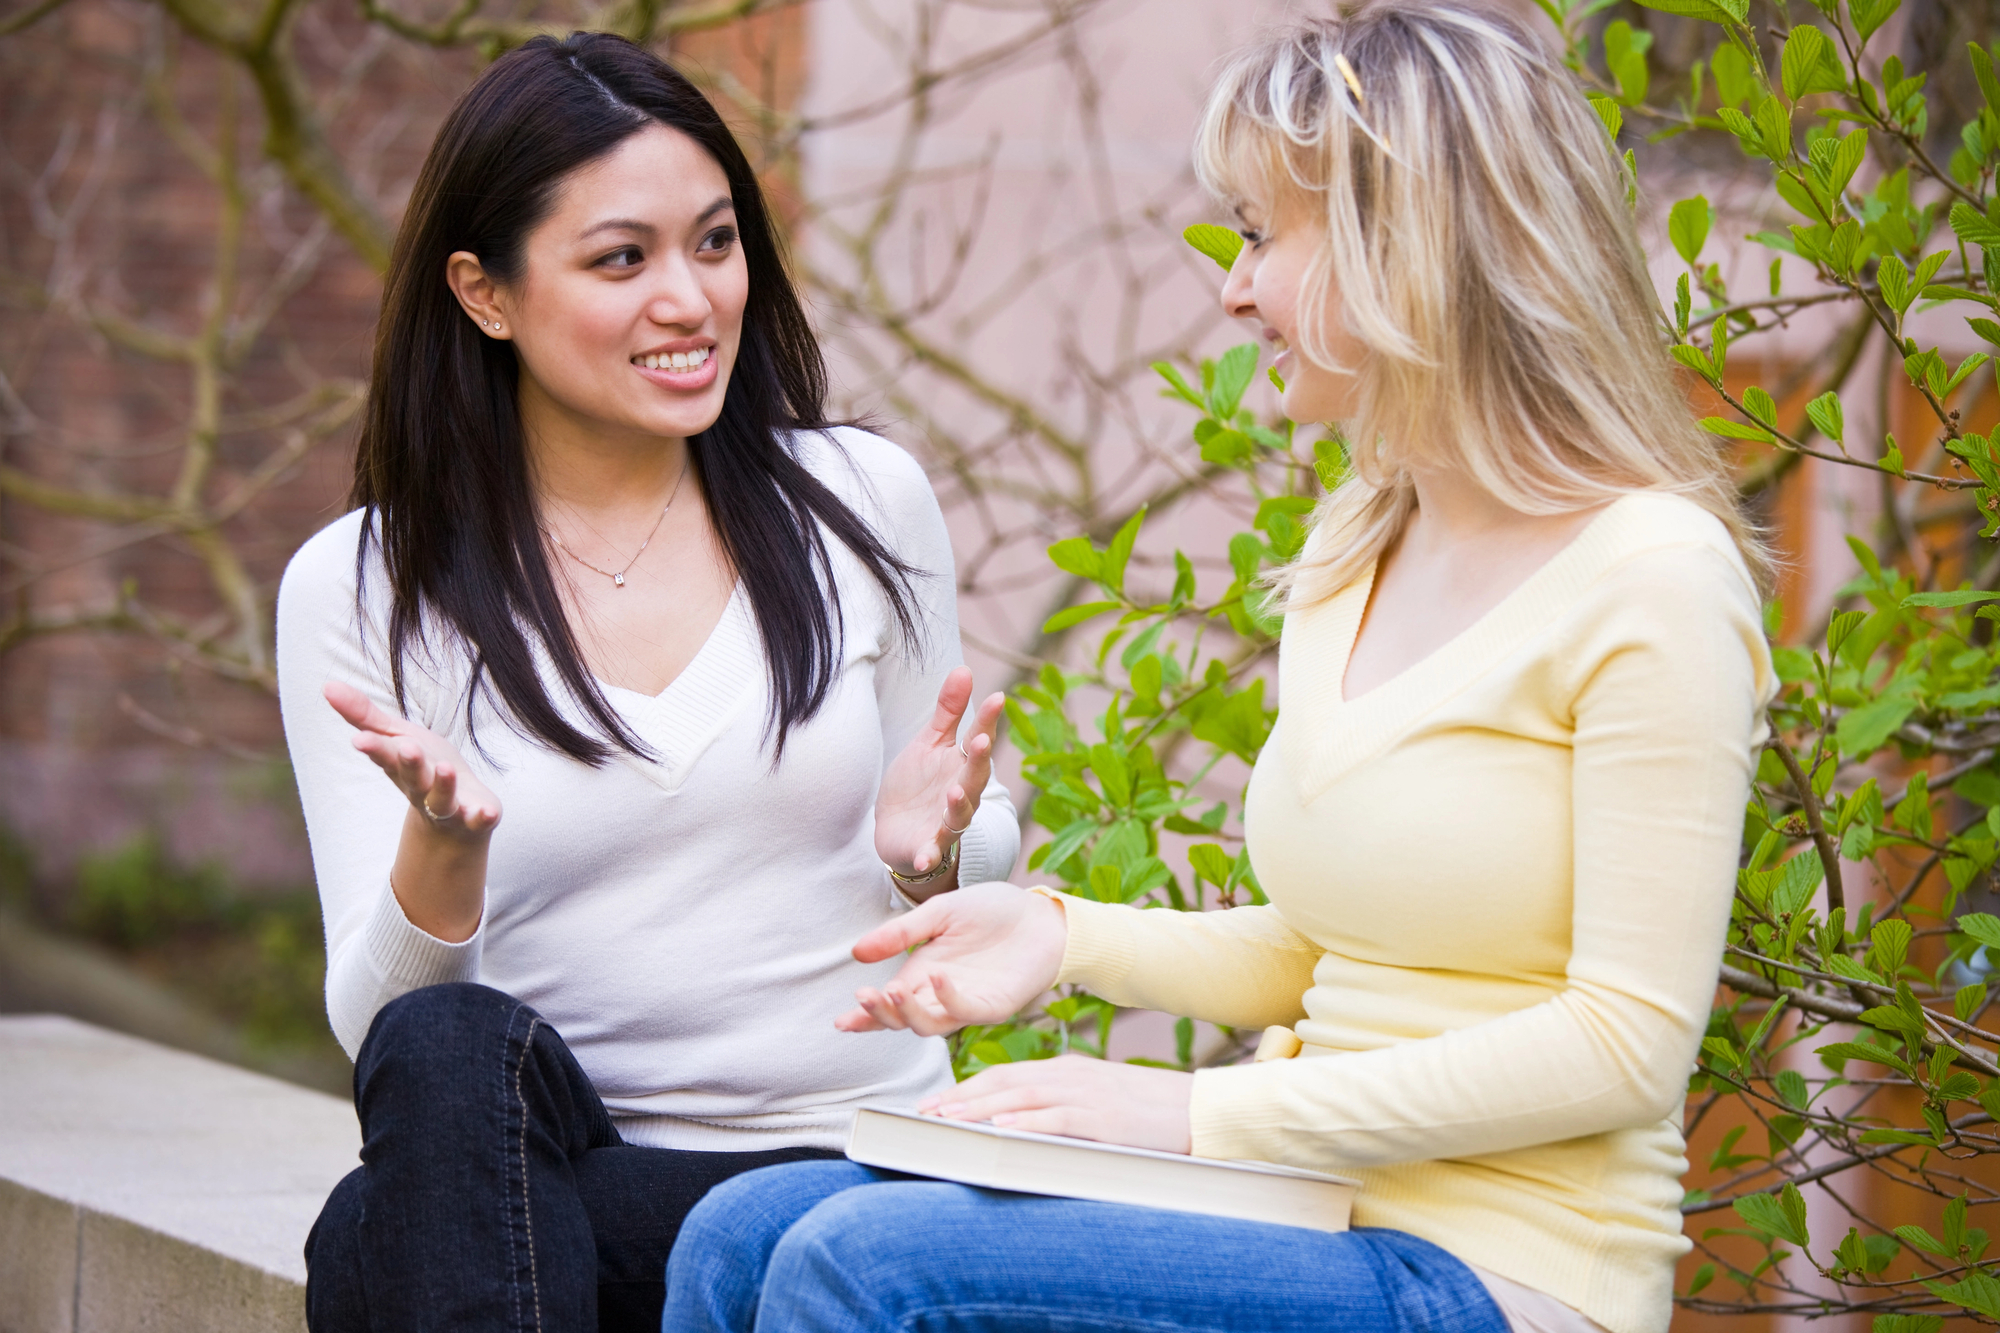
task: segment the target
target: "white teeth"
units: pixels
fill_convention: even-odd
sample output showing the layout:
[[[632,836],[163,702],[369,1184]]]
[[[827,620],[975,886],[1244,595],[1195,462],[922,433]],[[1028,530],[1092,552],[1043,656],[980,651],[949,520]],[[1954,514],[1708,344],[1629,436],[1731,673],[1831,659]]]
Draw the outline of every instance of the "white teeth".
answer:
[[[701,367],[709,357],[711,348],[698,348],[690,352],[680,352],[661,354],[649,354],[633,358],[633,364],[650,369],[690,370]]]

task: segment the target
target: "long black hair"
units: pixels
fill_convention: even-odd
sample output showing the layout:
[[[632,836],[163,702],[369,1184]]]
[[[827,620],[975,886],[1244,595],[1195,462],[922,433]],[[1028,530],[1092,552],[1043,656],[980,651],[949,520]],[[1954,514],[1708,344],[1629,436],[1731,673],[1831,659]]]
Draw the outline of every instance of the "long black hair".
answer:
[[[791,432],[827,428],[825,362],[791,281],[755,173],[710,101],[660,58],[615,35],[579,32],[567,38],[538,37],[498,60],[457,103],[441,128],[419,175],[391,258],[351,499],[366,510],[357,560],[364,561],[377,520],[393,598],[389,636],[391,683],[403,702],[405,656],[431,614],[470,651],[474,665],[467,715],[482,688],[497,692],[510,725],[542,744],[593,766],[620,750],[648,753],[605,699],[584,661],[562,606],[542,538],[518,408],[518,363],[511,345],[479,334],[445,281],[449,255],[466,250],[503,286],[523,277],[526,237],[550,212],[561,180],[652,124],[687,134],[720,165],[728,180],[749,277],[740,347],[719,420],[688,442],[689,458],[728,560],[743,582],[761,631],[771,683],[775,749],[823,704],[841,660],[842,610],[822,527],[852,552],[880,586],[906,640],[916,633],[908,581],[915,571],[791,454]],[[589,725],[575,725],[552,697],[537,667],[537,643]]]

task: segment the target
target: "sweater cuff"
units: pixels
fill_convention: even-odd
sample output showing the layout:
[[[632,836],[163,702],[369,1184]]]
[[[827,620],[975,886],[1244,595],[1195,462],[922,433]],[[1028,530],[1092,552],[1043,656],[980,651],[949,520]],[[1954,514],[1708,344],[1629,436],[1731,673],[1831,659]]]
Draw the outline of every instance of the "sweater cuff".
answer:
[[[959,838],[958,886],[963,887],[1004,878],[1012,865],[996,870],[992,867],[992,841],[988,826],[990,822],[979,817],[987,808],[982,805]]]
[[[1191,1155],[1198,1157],[1276,1162],[1281,1160],[1282,1092],[1291,1061],[1270,1061],[1260,1064],[1206,1068],[1195,1071],[1190,1107]]]
[[[393,891],[385,882],[382,894],[364,929],[365,949],[376,970],[396,994],[432,985],[476,980],[479,969],[484,935],[484,915],[468,940],[453,944],[433,936],[410,923]]]
[[[1116,986],[1130,971],[1138,954],[1130,920],[1137,910],[1126,906],[1101,903],[1067,894],[1060,897],[1067,924],[1066,945],[1057,984],[1077,984],[1096,992]]]

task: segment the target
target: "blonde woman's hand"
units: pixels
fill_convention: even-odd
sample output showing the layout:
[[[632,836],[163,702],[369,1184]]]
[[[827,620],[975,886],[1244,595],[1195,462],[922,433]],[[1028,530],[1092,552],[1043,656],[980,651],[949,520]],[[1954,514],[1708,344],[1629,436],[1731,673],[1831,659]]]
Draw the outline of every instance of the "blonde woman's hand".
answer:
[[[369,757],[407,798],[414,812],[423,817],[423,826],[447,838],[484,842],[502,817],[499,797],[470,773],[454,746],[420,725],[388,713],[360,691],[342,682],[330,681],[323,688],[324,697],[341,716],[357,729],[351,743]]]
[[[864,963],[880,962],[915,948],[894,978],[880,990],[868,986],[856,991],[857,1007],[836,1019],[835,1026],[848,1033],[907,1028],[923,1035],[941,1035],[968,1024],[1003,1021],[1056,983],[1067,942],[1067,923],[1063,908],[1044,896],[994,881],[935,897],[862,937],[853,948],[853,957]]]
[[[997,1126],[1177,1153],[1191,1152],[1191,1104],[1193,1074],[1070,1055],[992,1066],[943,1094],[919,1102],[918,1110],[950,1119],[990,1122]]]
[[[981,703],[962,751],[957,740],[960,724],[971,697],[973,681],[969,668],[952,669],[942,685],[933,718],[886,769],[880,788],[875,817],[876,853],[883,862],[904,875],[921,875],[938,866],[948,848],[969,825],[992,771],[992,754],[1005,696],[995,693]]]

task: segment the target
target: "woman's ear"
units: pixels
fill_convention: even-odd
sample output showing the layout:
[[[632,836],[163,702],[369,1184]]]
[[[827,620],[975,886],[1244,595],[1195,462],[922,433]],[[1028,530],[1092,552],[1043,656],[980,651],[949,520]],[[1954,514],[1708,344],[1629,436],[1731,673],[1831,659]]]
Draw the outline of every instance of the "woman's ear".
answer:
[[[447,260],[447,280],[462,308],[491,337],[504,339],[509,336],[506,318],[500,306],[498,289],[475,255],[466,251],[455,251]]]

